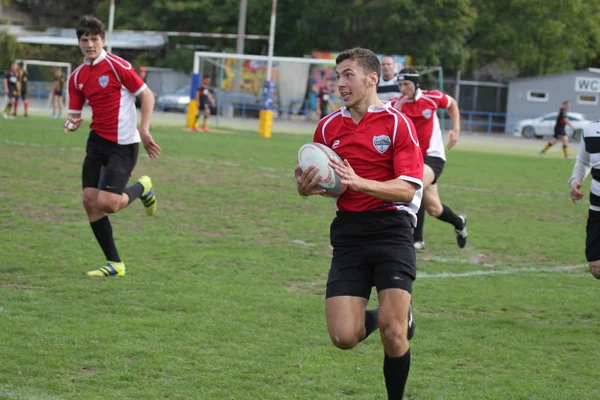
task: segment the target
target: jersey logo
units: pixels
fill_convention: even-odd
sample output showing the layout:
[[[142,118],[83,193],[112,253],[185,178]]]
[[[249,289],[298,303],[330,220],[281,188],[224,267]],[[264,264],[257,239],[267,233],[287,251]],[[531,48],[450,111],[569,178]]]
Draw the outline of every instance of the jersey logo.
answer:
[[[389,148],[391,144],[391,140],[388,136],[384,135],[379,135],[381,136],[374,136],[373,139],[373,144],[376,149],[381,153],[383,153]]]
[[[340,143],[340,140],[334,140],[333,144],[332,144],[331,148],[334,149],[338,147]]]
[[[83,84],[79,84],[78,87],[79,90],[81,91],[82,90],[84,85]]]
[[[106,88],[109,82],[109,77],[105,75],[102,76],[98,78],[98,80],[99,83],[102,88]]]
[[[424,110],[423,110],[422,114],[426,119],[430,119],[432,115],[432,110],[428,109]]]

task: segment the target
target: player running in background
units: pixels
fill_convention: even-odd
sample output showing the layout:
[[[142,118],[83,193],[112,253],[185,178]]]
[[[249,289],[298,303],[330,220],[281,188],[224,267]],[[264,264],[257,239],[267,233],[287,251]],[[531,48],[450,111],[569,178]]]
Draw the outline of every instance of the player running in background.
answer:
[[[564,158],[568,158],[568,148],[569,140],[568,136],[565,131],[565,126],[569,125],[575,132],[576,128],[569,120],[567,114],[569,107],[570,109],[571,102],[568,100],[564,100],[559,110],[555,124],[554,129],[554,134],[550,141],[546,145],[540,152],[540,156],[544,157],[549,149],[556,143],[560,140],[562,143]]]
[[[196,96],[196,102],[198,105],[198,112],[194,126],[191,130],[197,131],[201,130],[207,132],[210,130],[207,126],[207,122],[211,112],[211,107],[216,107],[216,103],[213,96],[212,91],[210,87],[211,81],[211,75],[204,75],[200,86],[197,91]],[[200,129],[198,125],[201,113],[203,117],[202,126]]]
[[[20,99],[22,100],[24,109],[24,117],[28,117],[27,89],[28,81],[29,77],[27,72],[24,67],[24,63],[20,61],[18,65],[18,69],[20,92]],[[17,114],[18,104],[18,98],[15,99],[14,116],[18,115]]]
[[[19,77],[17,67],[17,62],[12,62],[10,69],[6,73],[3,81],[4,83],[4,90],[6,97],[5,103],[2,114],[4,119],[13,118],[12,111],[15,106],[15,101],[18,96],[19,88]]]
[[[351,349],[379,327],[384,349],[383,371],[389,399],[397,400],[402,399],[410,367],[409,337],[412,333],[410,311],[412,285],[416,275],[416,258],[412,240],[412,227],[415,223],[422,192],[423,160],[412,122],[388,103],[384,105],[377,95],[377,88],[381,67],[377,57],[371,50],[357,48],[341,52],[336,59],[336,74],[338,78],[338,89],[344,106],[319,122],[313,140],[334,149],[344,161],[330,161],[347,190],[336,200],[337,212],[331,226],[330,237],[333,253],[326,289],[326,315],[328,331],[333,344],[341,349]],[[310,167],[303,171],[297,165],[295,172],[298,193],[302,196],[321,194],[325,191],[317,187],[316,167]],[[366,310],[373,285],[378,290],[379,310]]]
[[[54,73],[54,77],[52,94],[52,98],[53,110],[50,118],[62,118],[63,102],[63,95],[65,82],[65,78],[63,73],[61,69],[57,67]]]
[[[70,97],[68,112],[69,116],[64,128],[65,132],[77,130],[82,122],[81,113],[86,99],[92,111],[92,119],[82,171],[83,203],[93,232],[108,262],[102,267],[88,272],[89,277],[125,276],[125,266],[118,253],[113,237],[112,227],[107,214],[116,213],[140,197],[148,215],[155,215],[157,204],[151,180],[148,176],[144,176],[131,186],[126,187],[137,160],[139,143],[141,139],[150,158],[155,160],[160,154],[160,148],[154,141],[149,131],[151,117],[154,106],[154,96],[127,61],[102,50],[105,43],[105,30],[102,22],[93,16],[84,16],[78,22],[76,30],[80,48],[84,56],[84,61],[71,75],[68,85]],[[141,125],[136,129],[137,117],[134,102],[135,95],[142,97]]]
[[[458,140],[460,132],[460,115],[457,103],[453,98],[441,92],[420,89],[420,74],[411,67],[400,71],[397,80],[402,96],[391,100],[393,106],[411,119],[416,128],[425,164],[423,182],[424,186],[423,201],[417,215],[418,219],[417,226],[414,231],[414,245],[417,250],[424,250],[424,244],[423,230],[424,224],[424,208],[432,216],[452,225],[455,230],[457,243],[460,248],[465,247],[467,240],[467,216],[455,214],[449,206],[441,203],[437,182],[442,173],[446,159],[441,129],[436,112],[438,108],[447,108],[452,124],[452,128],[448,133],[448,141],[447,148],[451,149]]]
[[[600,121],[596,121],[591,123],[584,128],[579,147],[579,150],[569,183],[571,198],[574,203],[579,201],[585,196],[581,189],[581,184],[591,171],[592,178],[589,209],[586,230],[586,246],[585,253],[589,268],[591,273],[596,279],[600,279]]]
[[[389,56],[386,56],[381,59],[381,77],[377,89],[378,96],[380,100],[384,101],[388,101],[393,98],[399,97],[401,93],[398,88],[396,76],[396,66],[395,62],[393,58]]]
[[[319,88],[319,91],[317,97],[317,112],[320,116],[320,120],[326,116],[333,110],[334,106],[331,100],[331,95],[327,86],[328,85],[324,85]]]

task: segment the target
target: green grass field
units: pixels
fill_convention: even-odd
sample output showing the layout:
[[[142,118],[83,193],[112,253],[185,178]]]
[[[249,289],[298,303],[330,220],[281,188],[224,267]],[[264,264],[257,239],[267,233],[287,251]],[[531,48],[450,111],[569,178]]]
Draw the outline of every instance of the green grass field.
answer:
[[[63,135],[60,121],[34,117],[0,123],[0,399],[198,399],[202,400],[319,399],[384,400],[382,345],[376,333],[352,351],[340,351],[329,343],[324,316],[324,290],[330,257],[328,228],[335,211],[330,200],[319,197],[304,200],[296,194],[293,173],[297,149],[312,136],[274,133],[271,139],[257,137],[253,120],[248,132],[193,133],[180,128],[156,127],[153,132],[164,153],[156,163],[141,154],[133,179],[148,173],[153,179],[159,200],[159,214],[149,219],[138,201],[111,218],[117,244],[127,267],[127,277],[101,280],[88,279],[84,273],[103,264],[103,255],[93,236],[81,204],[80,173],[87,131]],[[412,400],[557,399],[600,400],[598,383],[600,352],[600,283],[588,273],[584,256],[586,204],[571,205],[566,184],[573,162],[561,159],[556,148],[548,159],[540,159],[535,150],[487,141],[472,142],[465,136],[450,156],[439,187],[443,201],[469,217],[469,241],[466,249],[458,250],[451,226],[429,217],[425,229],[427,250],[418,255],[419,278],[415,281],[413,306],[418,330],[411,344],[413,360],[405,397]]]

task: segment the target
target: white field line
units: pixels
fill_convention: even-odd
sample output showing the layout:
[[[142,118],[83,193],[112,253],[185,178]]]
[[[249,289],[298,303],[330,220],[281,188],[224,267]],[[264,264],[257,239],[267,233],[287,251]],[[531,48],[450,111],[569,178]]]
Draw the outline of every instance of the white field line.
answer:
[[[459,273],[445,272],[434,274],[424,273],[417,273],[417,279],[444,278],[464,278],[491,275],[511,275],[529,272],[562,272],[581,269],[587,265],[583,264],[582,265],[547,267],[538,268],[534,267],[522,267],[518,268],[506,267],[502,267],[505,269],[495,270],[478,270]]]

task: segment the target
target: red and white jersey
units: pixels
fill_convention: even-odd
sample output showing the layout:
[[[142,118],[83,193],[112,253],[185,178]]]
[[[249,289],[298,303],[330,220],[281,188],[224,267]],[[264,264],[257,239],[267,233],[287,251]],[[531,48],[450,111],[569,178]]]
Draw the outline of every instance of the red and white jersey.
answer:
[[[413,100],[405,100],[400,109],[400,111],[410,118],[415,126],[419,139],[423,156],[432,156],[446,160],[442,133],[438,117],[436,112],[438,108],[449,108],[451,104],[450,96],[436,90],[422,90],[418,89]],[[402,100],[402,96],[390,100],[394,108]]]
[[[137,130],[137,118],[135,106],[135,96],[139,95],[147,86],[127,61],[103,50],[97,59],[92,64],[86,59],[71,75],[69,79],[69,114],[81,114],[86,98],[92,110],[92,121],[90,128],[103,138],[119,144],[128,144],[140,142],[140,136]]]
[[[411,203],[388,203],[363,193],[347,189],[336,201],[336,206],[339,211],[351,211],[356,212],[378,210],[406,210],[411,216],[412,222],[416,226],[416,213],[420,206],[422,195],[423,160],[414,126],[411,121],[388,102],[383,106],[371,105],[361,121],[357,125],[352,119],[350,113],[345,106],[322,119],[317,126],[313,140],[331,148],[343,159],[347,159],[357,175],[363,178],[382,182],[397,179],[415,183],[418,188]]]

